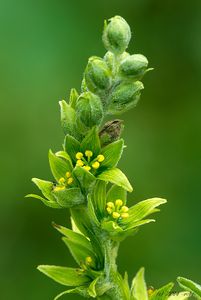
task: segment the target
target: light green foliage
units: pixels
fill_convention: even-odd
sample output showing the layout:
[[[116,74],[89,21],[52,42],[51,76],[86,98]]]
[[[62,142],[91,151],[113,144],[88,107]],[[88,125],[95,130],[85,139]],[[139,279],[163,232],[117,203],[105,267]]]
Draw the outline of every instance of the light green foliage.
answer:
[[[149,71],[147,58],[140,54],[130,55],[126,50],[131,38],[131,30],[126,21],[119,15],[104,23],[103,42],[107,52],[103,58],[94,56],[90,58],[84,72],[80,93],[73,88],[70,93],[69,101],[62,100],[59,102],[61,114],[61,125],[65,135],[63,147],[57,152],[49,151],[49,162],[53,180],[49,181],[33,178],[32,180],[43,196],[32,194],[26,196],[38,199],[51,208],[70,208],[72,224],[72,229],[54,224],[52,225],[63,235],[62,239],[79,267],[73,268],[63,266],[41,265],[37,269],[60,284],[75,288],[66,290],[58,295],[55,300],[65,297],[70,299],[69,294],[76,293],[86,298],[92,298],[102,300],[182,300],[187,299],[192,295],[201,300],[201,287],[190,280],[180,277],[178,279],[178,284],[186,291],[176,294],[171,292],[174,284],[170,283],[160,288],[147,288],[144,277],[144,267],[138,271],[130,287],[127,273],[122,277],[118,271],[116,261],[120,242],[138,231],[141,226],[156,220],[147,218],[150,214],[160,211],[157,207],[167,202],[164,198],[153,198],[142,201],[132,206],[127,206],[127,193],[133,191],[133,187],[125,175],[117,166],[124,149],[124,141],[121,137],[123,126],[123,121],[118,119],[110,120],[105,123],[105,117],[123,113],[132,108],[138,103],[144,86],[141,81],[144,75]]]

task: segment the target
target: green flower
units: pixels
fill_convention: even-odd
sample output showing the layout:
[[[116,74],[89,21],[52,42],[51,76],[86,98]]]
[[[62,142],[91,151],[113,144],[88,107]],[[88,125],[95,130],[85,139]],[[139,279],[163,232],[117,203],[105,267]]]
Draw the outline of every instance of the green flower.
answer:
[[[70,157],[73,167],[72,175],[80,182],[82,188],[85,189],[89,188],[97,179],[100,180],[113,183],[124,188],[125,189],[130,192],[132,191],[132,187],[126,177],[116,166],[122,154],[124,146],[124,143],[122,139],[116,141],[106,146],[101,148],[99,135],[96,127],[93,127],[86,136],[81,143],[73,137],[68,134],[65,139],[64,148],[67,154]]]

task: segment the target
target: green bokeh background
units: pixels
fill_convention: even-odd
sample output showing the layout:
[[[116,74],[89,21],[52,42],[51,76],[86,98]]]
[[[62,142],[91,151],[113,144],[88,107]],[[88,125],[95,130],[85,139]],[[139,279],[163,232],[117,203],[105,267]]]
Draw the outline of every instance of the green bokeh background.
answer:
[[[104,51],[101,39],[103,20],[117,14],[122,15],[131,26],[134,35],[128,51],[146,54],[155,71],[147,75],[144,81],[145,87],[141,101],[137,108],[123,115],[126,127],[124,138],[128,146],[121,161],[120,166],[127,174],[136,189],[130,197],[130,204],[154,196],[160,196],[168,199],[168,204],[162,207],[162,212],[156,216],[158,222],[146,226],[134,237],[123,242],[118,260],[121,273],[128,269],[130,280],[141,266],[146,266],[146,281],[156,287],[183,275],[201,283],[201,225],[200,221],[201,201],[200,197],[201,191],[201,1],[154,0],[94,1],[0,0],[0,114],[1,142],[0,170],[1,191],[0,224],[1,239],[0,250],[0,298],[6,300],[49,300],[64,288],[53,282],[38,272],[35,267],[42,263],[74,266],[71,256],[60,240],[60,236],[51,226],[51,221],[69,225],[69,217],[65,211],[59,211],[44,207],[38,200],[24,199],[25,194],[37,191],[29,179],[33,177],[51,179],[47,157],[47,149],[60,150],[63,137],[59,122],[59,113],[58,100],[67,99],[71,86],[79,89],[82,74],[89,56],[96,55],[103,56]],[[71,295],[67,299],[80,299],[80,297]]]

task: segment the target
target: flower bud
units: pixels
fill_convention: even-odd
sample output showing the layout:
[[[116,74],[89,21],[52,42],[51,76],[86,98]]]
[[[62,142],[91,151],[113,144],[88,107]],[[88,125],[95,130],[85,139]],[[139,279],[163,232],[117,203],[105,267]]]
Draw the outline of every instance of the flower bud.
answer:
[[[89,59],[88,64],[85,71],[85,78],[86,84],[89,90],[91,90],[93,92],[97,92],[98,90],[102,90],[107,89],[110,87],[111,83],[111,74],[109,69],[106,63],[102,58],[96,57],[95,56],[90,58]]]
[[[96,125],[100,125],[101,122],[103,117],[103,109],[102,104],[100,99],[97,95],[93,94],[90,92],[83,92],[79,97],[77,101],[76,108],[76,116],[78,124],[79,125],[81,125],[82,130],[86,130]]]
[[[141,79],[146,72],[147,71],[148,61],[146,57],[140,54],[135,54],[125,58],[122,62],[120,66],[120,73],[123,75],[125,75],[132,78],[133,79],[137,80]]]
[[[122,133],[124,127],[123,122],[122,120],[117,119],[115,120],[109,121],[106,123],[105,124],[99,133],[100,140],[101,144],[102,147],[107,145],[119,139]]]
[[[143,82],[137,81],[135,82],[129,82],[120,83],[114,90],[111,96],[109,101],[108,112],[110,114],[119,114],[124,112],[130,109],[136,105],[140,98],[141,92],[141,91],[144,87],[142,83]]]
[[[102,37],[105,48],[110,51],[116,54],[120,54],[124,52],[126,48],[127,48],[131,38],[131,33],[130,28],[126,21],[121,17],[120,16],[116,16],[112,18],[111,17],[109,24],[105,21],[104,29],[103,33],[103,37]]]

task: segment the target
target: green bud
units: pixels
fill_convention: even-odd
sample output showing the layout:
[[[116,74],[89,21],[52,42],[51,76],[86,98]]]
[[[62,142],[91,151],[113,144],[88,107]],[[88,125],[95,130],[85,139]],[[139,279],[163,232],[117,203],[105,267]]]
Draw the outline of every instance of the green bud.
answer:
[[[79,124],[81,129],[86,130],[96,125],[100,125],[101,122],[103,118],[103,109],[102,104],[100,98],[96,95],[90,92],[83,92],[79,97],[76,106],[76,116],[78,124],[78,126]]]
[[[123,60],[120,66],[120,73],[127,76],[132,78],[133,79],[137,80],[141,79],[146,72],[147,71],[148,61],[146,57],[140,54],[133,54],[135,55],[128,56]]]
[[[123,121],[118,119],[110,121],[109,121],[106,123],[105,124],[99,133],[100,140],[101,142],[101,146],[106,146],[106,145],[111,143],[119,139],[121,135],[124,128]]]
[[[95,56],[90,58],[89,59],[88,64],[85,71],[85,79],[87,87],[93,92],[96,92],[100,90],[104,90],[109,88],[111,84],[111,74],[109,69],[106,63],[102,58],[96,57]]]
[[[109,24],[105,21],[104,29],[103,33],[103,37],[102,37],[105,48],[110,51],[116,54],[120,54],[124,52],[126,48],[127,48],[131,38],[131,33],[130,28],[128,24],[123,18],[119,16],[114,16],[116,17],[111,18]]]
[[[111,114],[119,114],[124,112],[134,107],[140,99],[141,91],[144,87],[142,83],[143,82],[137,81],[136,82],[132,82],[128,83],[129,82],[120,83],[114,90],[109,100],[108,113]]]

